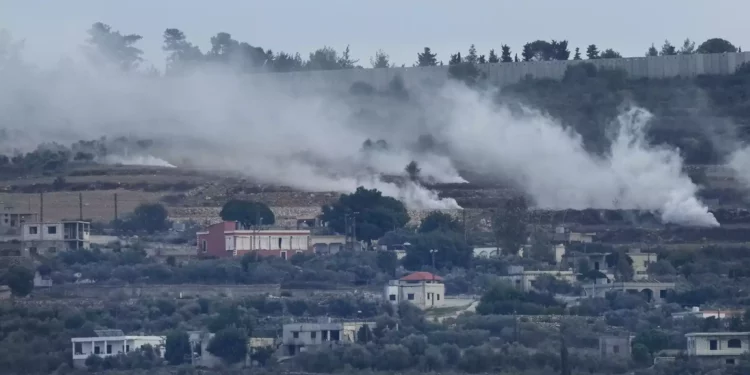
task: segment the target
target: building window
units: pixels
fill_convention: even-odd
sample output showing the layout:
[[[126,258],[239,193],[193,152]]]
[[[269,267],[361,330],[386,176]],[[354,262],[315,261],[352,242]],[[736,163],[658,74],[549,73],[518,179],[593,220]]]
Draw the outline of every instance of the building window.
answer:
[[[281,251],[280,255],[283,260],[287,260],[287,252],[285,251]]]
[[[282,238],[278,238],[278,248],[281,249],[282,249]]]
[[[322,341],[327,341],[328,339],[328,330],[324,330],[322,331],[321,332],[321,337]]]
[[[340,339],[340,331],[338,330],[331,330],[330,333],[330,337],[331,341],[339,341]]]
[[[125,351],[126,353],[130,351],[130,347],[129,345],[125,345]]]
[[[713,351],[716,350],[718,350],[718,344],[717,340],[710,340],[709,343],[709,349]]]
[[[299,332],[295,331],[293,333],[292,331],[293,338],[299,338]]]
[[[663,289],[659,291],[659,297],[663,299],[667,297],[667,290],[665,289]]]
[[[207,242],[205,239],[201,241],[201,250],[204,252],[208,251],[207,250]]]
[[[74,343],[74,351],[76,355],[80,355],[83,354],[82,345],[83,344],[79,342],[75,342],[77,343]]]
[[[94,354],[101,354],[101,351],[99,346],[94,346]]]
[[[735,359],[731,358],[729,358],[725,360],[725,364],[728,365],[734,365],[735,363]]]
[[[29,229],[29,234],[30,234],[34,235],[38,233],[38,228],[35,226],[30,226]]]
[[[48,226],[47,228],[48,234],[56,234],[57,232],[57,227],[55,226]]]
[[[414,300],[414,294],[408,294],[407,297],[408,300]]]
[[[318,333],[314,331],[310,333],[311,340],[312,339],[316,339],[317,334]]]
[[[396,301],[396,295],[394,294],[390,294],[389,296],[389,300],[392,301]]]
[[[435,295],[437,296],[437,299],[439,302],[440,298],[440,294]]]
[[[742,348],[742,344],[740,339],[730,339],[729,341],[728,339],[727,347],[730,348]]]
[[[109,343],[106,347],[106,353],[108,354],[112,354],[112,345],[110,344]]]

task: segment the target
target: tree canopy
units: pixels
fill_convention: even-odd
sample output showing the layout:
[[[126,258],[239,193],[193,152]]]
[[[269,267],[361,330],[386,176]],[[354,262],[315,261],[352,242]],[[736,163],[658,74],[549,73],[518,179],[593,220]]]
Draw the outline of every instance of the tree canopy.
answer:
[[[220,217],[226,221],[236,221],[247,228],[258,225],[273,225],[275,222],[275,215],[269,207],[263,203],[237,199],[232,199],[224,204],[220,212]]]
[[[353,221],[357,239],[366,241],[370,241],[382,237],[387,231],[404,227],[409,220],[409,216],[403,203],[391,197],[383,196],[381,192],[375,189],[367,189],[360,186],[354,193],[341,195],[336,203],[329,205],[323,206],[321,218],[330,228],[339,233],[346,233],[348,224]]]

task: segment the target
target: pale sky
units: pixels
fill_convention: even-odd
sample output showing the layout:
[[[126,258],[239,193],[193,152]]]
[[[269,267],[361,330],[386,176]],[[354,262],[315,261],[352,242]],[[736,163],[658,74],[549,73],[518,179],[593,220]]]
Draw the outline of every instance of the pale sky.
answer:
[[[139,44],[149,62],[159,68],[163,68],[162,35],[165,28],[177,28],[185,32],[189,40],[206,50],[211,36],[222,31],[230,33],[235,39],[278,52],[300,52],[305,59],[311,51],[326,45],[341,51],[349,44],[353,55],[363,67],[370,67],[369,58],[382,48],[396,64],[411,66],[416,60],[416,54],[428,45],[446,64],[450,54],[460,50],[464,55],[473,42],[481,55],[493,48],[498,52],[502,44],[508,44],[514,54],[519,53],[524,43],[538,39],[568,39],[571,52],[578,46],[584,52],[587,45],[593,43],[601,50],[612,48],[626,56],[643,56],[652,42],[659,48],[666,38],[679,47],[686,37],[696,41],[696,45],[709,38],[722,37],[739,46],[750,45],[747,22],[750,6],[749,0],[641,0],[619,1],[587,0],[382,0],[375,1],[357,0],[218,0],[206,1],[184,0],[0,0],[0,28],[9,29],[17,39],[26,39],[26,57],[42,64],[54,62],[64,53],[76,50],[86,37],[85,30],[94,22],[101,21],[125,33],[136,33],[145,37]]]

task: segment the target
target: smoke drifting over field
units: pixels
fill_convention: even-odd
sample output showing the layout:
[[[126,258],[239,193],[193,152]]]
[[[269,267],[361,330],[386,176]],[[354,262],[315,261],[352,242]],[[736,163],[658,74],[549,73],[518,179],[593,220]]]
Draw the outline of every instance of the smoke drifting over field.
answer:
[[[305,190],[350,192],[360,185],[378,189],[412,207],[434,209],[459,208],[454,199],[445,199],[413,182],[388,183],[378,177],[383,174],[404,174],[404,168],[412,159],[420,165],[422,178],[436,182],[463,182],[453,163],[466,165],[479,172],[507,178],[528,193],[536,206],[555,209],[614,208],[658,211],[665,222],[712,227],[719,223],[696,198],[697,187],[682,171],[682,160],[674,150],[650,147],[644,140],[643,129],[651,115],[636,107],[621,114],[614,122],[619,129],[607,157],[592,156],[583,149],[580,136],[564,129],[555,120],[529,109],[520,114],[495,104],[489,96],[456,84],[447,84],[436,95],[410,86],[408,103],[393,99],[354,99],[344,92],[322,91],[317,87],[284,83],[269,75],[240,75],[226,67],[208,65],[185,74],[161,76],[92,65],[75,58],[46,71],[15,63],[0,64],[0,126],[12,134],[23,134],[25,146],[30,138],[67,143],[100,137],[129,136],[154,140],[153,155],[127,155],[131,162],[172,164],[239,172],[264,183],[281,184]],[[438,151],[414,147],[419,136],[428,135],[445,147]],[[389,146],[383,150],[362,150],[364,140],[384,139]],[[374,109],[385,116],[371,116],[362,121],[362,109]]]

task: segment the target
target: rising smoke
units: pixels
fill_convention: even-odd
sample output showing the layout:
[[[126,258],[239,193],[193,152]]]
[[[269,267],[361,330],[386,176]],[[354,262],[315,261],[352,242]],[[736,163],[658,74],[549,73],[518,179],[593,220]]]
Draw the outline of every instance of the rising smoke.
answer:
[[[581,136],[539,112],[527,109],[521,114],[513,112],[508,106],[492,105],[487,95],[455,85],[446,87],[442,92],[442,103],[435,107],[449,108],[445,114],[451,118],[452,126],[446,127],[444,136],[450,140],[455,154],[462,159],[475,160],[474,167],[489,173],[499,173],[513,181],[528,193],[539,207],[554,209],[572,208],[625,209],[649,210],[659,212],[664,222],[698,226],[718,226],[717,220],[696,197],[698,188],[682,170],[682,160],[677,150],[650,146],[645,139],[645,129],[651,116],[646,110],[634,107],[623,112],[614,121],[615,134],[607,155],[603,157],[592,155],[585,150]]]
[[[392,100],[378,100],[377,111],[391,114],[359,121],[363,105],[337,91],[277,79],[278,75],[240,75],[223,66],[207,65],[184,74],[161,76],[125,71],[73,58],[53,69],[42,70],[17,63],[7,63],[0,71],[0,127],[27,140],[70,142],[104,136],[132,136],[154,140],[153,154],[110,156],[109,161],[174,164],[187,160],[194,167],[239,172],[264,183],[281,184],[304,190],[350,192],[362,185],[398,198],[413,208],[443,209],[459,207],[453,199],[443,198],[414,182],[385,183],[379,175],[404,174],[404,168],[412,159],[419,164],[423,178],[437,182],[464,182],[454,166],[454,161],[488,175],[505,177],[529,194],[537,207],[559,209],[571,208],[632,209],[658,211],[665,222],[701,226],[717,226],[716,219],[696,197],[697,187],[682,171],[682,160],[674,149],[649,147],[643,136],[650,114],[636,107],[623,112],[614,122],[619,130],[606,157],[593,156],[584,150],[580,136],[542,114],[529,109],[520,114],[493,102],[490,95],[450,82],[436,94],[411,86],[409,103]],[[416,138],[427,133],[446,147],[448,155],[414,148]],[[366,139],[386,139],[389,149],[363,153],[362,144]]]

